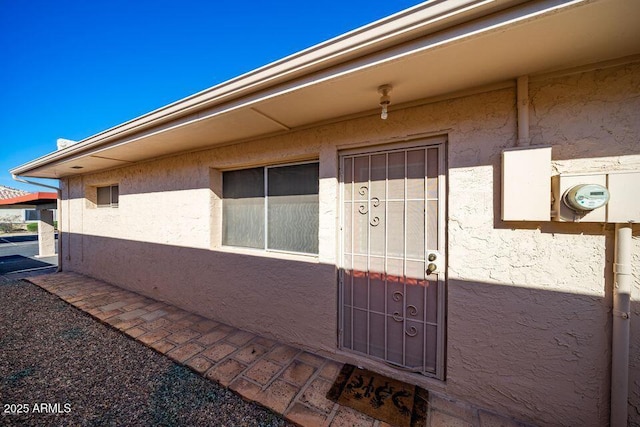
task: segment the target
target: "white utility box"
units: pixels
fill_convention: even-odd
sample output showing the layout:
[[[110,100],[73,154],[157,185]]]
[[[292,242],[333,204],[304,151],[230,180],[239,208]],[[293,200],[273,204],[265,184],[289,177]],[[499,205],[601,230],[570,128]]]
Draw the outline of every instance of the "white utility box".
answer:
[[[551,146],[529,146],[503,150],[502,155],[502,216],[502,221],[550,221],[551,190],[549,179],[552,170],[551,165],[551,156],[552,150]]]
[[[640,222],[640,172],[627,172],[609,173],[607,185],[611,197],[607,206],[607,222],[615,223]]]

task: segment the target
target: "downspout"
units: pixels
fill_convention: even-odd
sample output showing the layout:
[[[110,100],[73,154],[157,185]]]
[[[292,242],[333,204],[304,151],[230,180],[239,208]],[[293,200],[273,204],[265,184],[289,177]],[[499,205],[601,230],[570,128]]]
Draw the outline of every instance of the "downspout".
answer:
[[[630,329],[630,298],[632,278],[631,267],[632,227],[631,223],[615,224],[615,256],[613,269],[614,275],[612,344],[610,423],[610,427],[626,427],[628,415],[628,385],[629,363]],[[518,134],[516,146],[530,146],[529,123],[529,82],[528,75],[517,77],[517,124]]]
[[[611,408],[610,423],[611,427],[622,427],[627,426],[628,410],[628,387],[630,332],[630,298],[632,278],[631,250],[632,246],[632,226],[630,222],[623,224],[615,224],[615,250],[613,270],[614,274],[613,304],[612,354],[611,377]]]
[[[12,173],[12,177],[15,181],[28,184],[44,187],[58,191],[59,194],[61,188],[53,186],[37,182],[27,180]]]
[[[529,82],[528,75],[517,77],[517,89],[516,93],[517,97],[517,119],[518,137],[516,142],[516,146],[526,146],[530,145],[529,126]]]
[[[59,203],[57,203],[58,217],[58,223],[62,225],[62,203],[60,203],[62,195],[61,188],[33,181],[29,181],[14,174],[12,174],[12,179],[18,182],[34,185],[56,190]],[[61,237],[59,236],[57,245],[58,247],[58,264],[56,272],[62,272],[62,250]]]

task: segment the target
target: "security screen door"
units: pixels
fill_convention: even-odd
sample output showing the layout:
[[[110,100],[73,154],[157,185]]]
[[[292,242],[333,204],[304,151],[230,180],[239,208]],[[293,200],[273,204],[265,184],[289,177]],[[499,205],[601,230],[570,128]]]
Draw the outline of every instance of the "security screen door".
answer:
[[[418,146],[399,146],[381,151],[343,153],[340,158],[341,200],[342,207],[341,228],[342,265],[340,271],[340,344],[342,349],[359,353],[384,361],[402,369],[442,378],[443,374],[444,282],[445,253],[444,228],[444,138],[422,141]]]

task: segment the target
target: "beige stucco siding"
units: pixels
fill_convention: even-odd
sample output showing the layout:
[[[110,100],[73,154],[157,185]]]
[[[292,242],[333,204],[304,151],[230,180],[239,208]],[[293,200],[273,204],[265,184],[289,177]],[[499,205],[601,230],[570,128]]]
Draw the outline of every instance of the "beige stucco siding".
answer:
[[[415,380],[449,397],[540,425],[604,425],[608,422],[613,236],[613,227],[598,224],[504,223],[500,219],[500,161],[502,149],[514,146],[517,133],[514,87],[391,112],[386,122],[373,115],[265,139],[147,162],[65,181],[63,192],[63,231],[63,252],[65,268],[94,276],[188,308],[209,317],[310,349],[331,353],[336,351],[337,312],[338,212],[338,156],[341,149],[435,135],[447,135],[448,208],[447,212],[448,262],[446,381]],[[531,143],[553,145],[553,173],[640,169],[640,64],[531,81]],[[317,258],[220,247],[220,170],[310,159],[320,160],[320,252]],[[632,404],[639,409],[640,349],[638,314],[640,244],[634,228],[635,273],[632,360]],[[83,198],[95,185],[120,185],[120,205],[117,209],[97,208]]]

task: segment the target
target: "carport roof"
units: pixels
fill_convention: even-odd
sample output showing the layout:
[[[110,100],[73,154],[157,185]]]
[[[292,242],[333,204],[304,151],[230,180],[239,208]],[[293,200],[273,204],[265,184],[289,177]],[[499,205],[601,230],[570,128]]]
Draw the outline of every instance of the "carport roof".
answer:
[[[9,199],[29,194],[27,191],[16,189],[9,187],[4,186],[0,186],[0,200]]]
[[[33,193],[29,193],[12,197],[13,198],[0,199],[0,208],[31,208],[43,205],[51,204],[57,202],[57,193],[49,192],[37,192]]]

